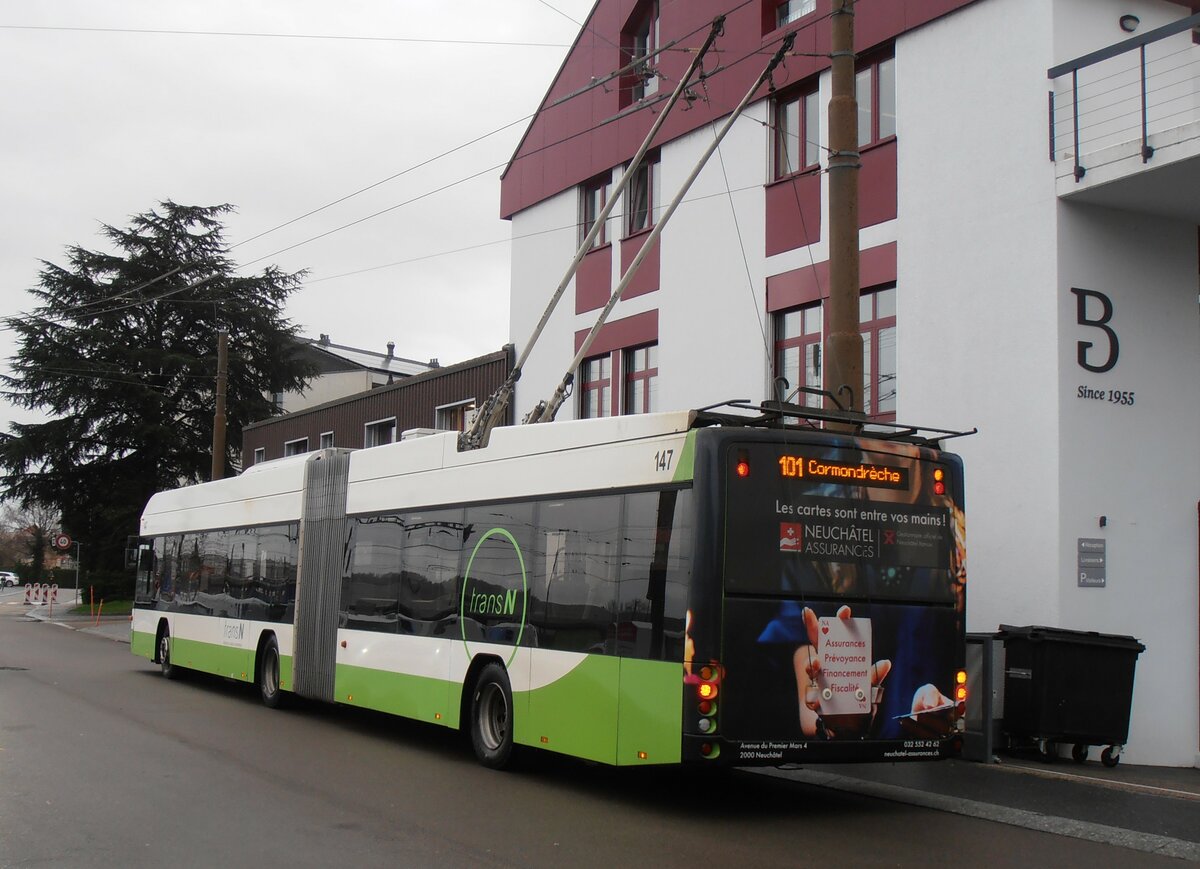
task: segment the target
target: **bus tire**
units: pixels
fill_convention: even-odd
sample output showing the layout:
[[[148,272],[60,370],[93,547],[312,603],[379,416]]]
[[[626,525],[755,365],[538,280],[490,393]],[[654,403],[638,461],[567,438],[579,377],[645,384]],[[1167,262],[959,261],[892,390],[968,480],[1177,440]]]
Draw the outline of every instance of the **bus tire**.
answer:
[[[179,678],[181,674],[180,668],[171,661],[171,641],[169,627],[165,623],[159,628],[156,646],[158,662],[160,666],[162,675],[169,680],[174,680]]]
[[[279,708],[283,705],[284,697],[280,681],[280,657],[278,644],[276,638],[272,635],[266,639],[261,652],[256,670],[256,681],[262,702],[267,707],[273,709]]]
[[[474,683],[470,711],[470,729],[473,748],[479,762],[486,767],[493,769],[503,769],[509,765],[513,753],[512,714],[512,693],[507,673],[499,663],[493,662],[484,666]]]

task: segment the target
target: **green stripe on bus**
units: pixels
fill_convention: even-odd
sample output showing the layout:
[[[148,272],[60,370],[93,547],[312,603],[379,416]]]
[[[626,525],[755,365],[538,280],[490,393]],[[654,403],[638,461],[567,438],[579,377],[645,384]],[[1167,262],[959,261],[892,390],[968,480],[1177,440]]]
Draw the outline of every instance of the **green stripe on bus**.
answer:
[[[625,765],[674,763],[680,761],[682,716],[682,665],[674,663],[591,655],[553,684],[514,697],[514,739],[520,743],[610,764]]]
[[[347,704],[456,728],[459,723],[459,691],[446,680],[396,673],[349,665],[337,665],[335,675],[335,700]]]
[[[179,666],[243,681],[253,681],[254,651],[184,639],[173,635],[171,639],[171,661]]]
[[[155,634],[138,631],[131,631],[131,652],[136,655],[152,660],[155,653]]]
[[[592,655],[582,659],[577,666],[553,683],[529,692],[514,693],[514,741],[520,743],[609,764],[616,763],[616,733],[620,658]]]
[[[514,692],[514,740],[519,743],[609,764],[627,765],[677,763],[680,759],[682,716],[682,666],[677,662],[661,662],[593,655],[581,658],[578,665],[551,684],[532,691]],[[338,664],[335,675],[335,701],[453,728],[460,726],[459,684],[439,679]],[[178,666],[253,682],[254,651],[172,637],[172,659]],[[132,651],[153,659],[155,635],[135,631]],[[281,656],[281,683],[285,690],[291,690],[293,659]]]
[[[677,461],[673,478],[673,482],[691,482],[694,478],[695,441],[697,434],[697,430],[692,430],[687,433],[682,451]]]
[[[682,711],[683,703],[683,671],[681,663],[630,659],[620,659],[620,696],[618,730],[617,765],[678,763],[681,758]]]

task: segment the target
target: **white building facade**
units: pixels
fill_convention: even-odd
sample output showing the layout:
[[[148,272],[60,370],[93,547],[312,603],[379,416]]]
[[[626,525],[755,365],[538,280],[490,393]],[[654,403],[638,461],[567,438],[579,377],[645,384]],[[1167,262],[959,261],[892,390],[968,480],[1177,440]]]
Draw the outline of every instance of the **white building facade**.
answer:
[[[860,237],[867,410],[877,417],[980,432],[953,445],[966,461],[969,541],[968,630],[1035,624],[1134,636],[1147,645],[1138,662],[1127,762],[1200,766],[1200,252],[1200,46],[1192,28],[1193,4],[1148,0],[860,0],[855,9],[860,109]],[[794,54],[750,106],[703,170],[575,375],[574,394],[558,418],[700,407],[728,399],[771,397],[775,377],[819,386],[822,299],[828,294],[827,136],[829,1],[599,0],[505,174],[501,212],[513,222],[511,340],[522,349],[577,249],[585,219],[599,210],[692,56],[716,14],[730,12],[689,110],[672,112],[651,153],[651,169],[621,198],[531,355],[518,386],[516,416],[549,397],[633,254],[785,33],[796,31]],[[647,52],[646,74],[606,75]],[[1080,560],[1099,545],[1102,562]]]

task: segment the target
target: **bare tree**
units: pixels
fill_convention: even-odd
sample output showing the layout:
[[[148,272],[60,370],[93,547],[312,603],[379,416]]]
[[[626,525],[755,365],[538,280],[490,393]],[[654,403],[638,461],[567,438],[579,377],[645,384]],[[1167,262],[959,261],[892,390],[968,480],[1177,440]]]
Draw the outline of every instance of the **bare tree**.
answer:
[[[30,565],[30,577],[39,581],[46,575],[47,555],[52,546],[53,538],[60,526],[60,516],[54,508],[38,504],[20,505],[6,502],[0,509],[0,528],[4,537],[3,553],[14,561]]]

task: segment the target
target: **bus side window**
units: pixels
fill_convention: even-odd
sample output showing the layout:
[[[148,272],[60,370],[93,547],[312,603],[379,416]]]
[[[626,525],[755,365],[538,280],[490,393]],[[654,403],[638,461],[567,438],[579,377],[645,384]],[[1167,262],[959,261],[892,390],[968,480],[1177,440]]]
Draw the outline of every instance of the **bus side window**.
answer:
[[[611,654],[615,648],[614,634],[620,554],[620,520],[622,501],[621,496],[602,496],[540,502],[537,520],[539,553],[530,585],[534,613],[540,633],[539,645],[569,651]]]
[[[462,629],[457,625],[461,571],[466,568],[463,552],[464,519],[462,509],[423,512],[404,516],[403,567],[399,585],[399,632],[437,636],[449,635],[454,636]]]
[[[623,656],[657,660],[682,660],[688,584],[690,580],[691,522],[691,490],[669,490],[660,492],[639,493],[627,495],[623,533],[625,549],[623,554],[617,627],[617,653]]]

